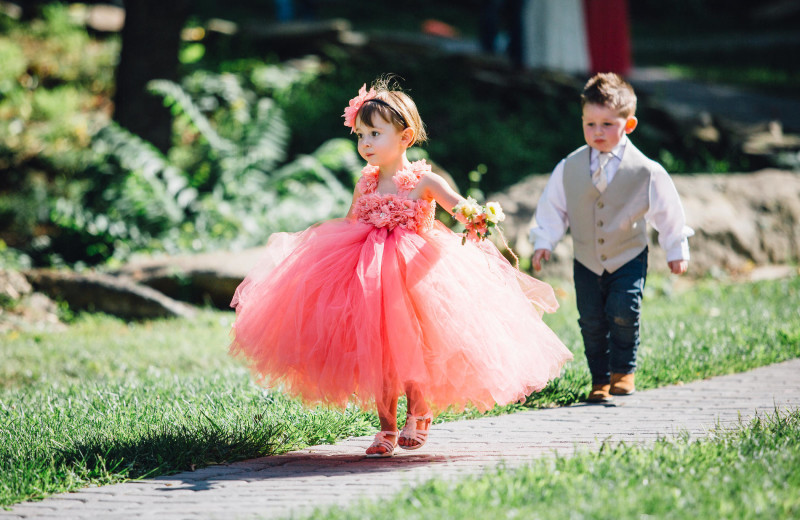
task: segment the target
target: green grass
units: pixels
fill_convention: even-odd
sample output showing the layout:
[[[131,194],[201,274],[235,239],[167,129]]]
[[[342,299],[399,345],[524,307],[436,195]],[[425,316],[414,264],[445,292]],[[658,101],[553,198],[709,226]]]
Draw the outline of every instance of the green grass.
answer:
[[[64,333],[10,333],[1,338],[0,397],[0,506],[82,487],[186,470],[211,464],[274,454],[309,445],[332,442],[343,437],[364,434],[375,430],[374,417],[352,407],[343,412],[324,409],[308,409],[278,393],[261,389],[252,383],[249,372],[226,355],[231,314],[206,312],[196,320],[167,320],[129,325],[110,317],[83,315]]]
[[[309,410],[281,395],[258,390],[247,383],[247,373],[226,371],[188,377],[175,376],[166,371],[153,373],[111,384],[84,383],[51,389],[40,388],[3,395],[0,413],[0,440],[0,500],[6,505],[84,486],[193,469],[211,464],[269,455],[312,444],[329,443],[343,436],[364,434],[375,429],[368,417],[354,408],[341,413],[323,409]]]
[[[352,407],[343,412],[322,408],[308,409],[278,393],[258,388],[243,365],[227,356],[228,333],[233,314],[208,311],[193,320],[165,320],[129,324],[104,316],[80,315],[65,332],[12,332],[0,336],[0,497],[0,505],[7,505],[81,487],[192,469],[209,464],[262,456],[376,431],[376,415]],[[651,277],[644,309],[643,336],[637,386],[643,389],[735,372],[800,356],[800,278],[731,286],[715,281],[701,282],[686,290],[673,291],[670,278]],[[527,407],[544,407],[572,403],[585,397],[590,382],[577,328],[574,298],[568,290],[559,290],[562,308],[545,319],[575,353],[577,359],[565,367],[562,377],[528,400]],[[480,415],[473,410],[463,414],[442,414],[436,421],[452,420]],[[513,404],[490,411],[496,415],[523,408]]]
[[[694,440],[687,435],[659,440],[652,446],[606,444],[599,452],[581,451],[570,457],[546,457],[518,470],[500,468],[480,476],[453,482],[434,480],[407,491],[390,501],[366,502],[347,511],[333,510],[315,512],[312,518],[325,520],[403,518],[407,520],[434,518],[441,519],[492,518],[625,520],[647,518],[670,519],[703,518],[726,519],[794,519],[800,514],[800,409],[759,417],[733,430],[717,429],[704,439]]]
[[[164,371],[177,375],[199,374],[218,369],[229,370],[237,365],[225,355],[225,346],[229,340],[228,333],[233,316],[225,313],[203,313],[194,320],[163,320],[128,324],[120,320],[104,315],[81,314],[65,332],[11,332],[6,334],[0,350],[4,362],[0,366],[0,389],[21,389],[52,385],[66,386],[86,382],[111,383],[126,379],[133,379]]]

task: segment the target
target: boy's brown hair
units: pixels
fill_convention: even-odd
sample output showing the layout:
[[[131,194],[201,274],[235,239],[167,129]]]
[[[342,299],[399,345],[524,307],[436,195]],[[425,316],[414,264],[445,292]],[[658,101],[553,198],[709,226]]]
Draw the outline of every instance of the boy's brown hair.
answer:
[[[637,103],[637,98],[632,86],[620,76],[614,73],[599,73],[588,80],[581,95],[581,106],[588,104],[595,104],[604,106],[617,112],[620,117],[627,118],[635,115]]]

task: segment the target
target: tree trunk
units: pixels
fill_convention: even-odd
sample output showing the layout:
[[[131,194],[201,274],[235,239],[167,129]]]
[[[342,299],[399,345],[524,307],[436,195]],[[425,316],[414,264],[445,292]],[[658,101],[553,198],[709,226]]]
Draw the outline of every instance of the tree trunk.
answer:
[[[125,4],[126,16],[122,36],[122,46],[120,58],[117,68],[114,119],[122,126],[151,143],[164,153],[171,146],[171,131],[172,119],[169,110],[164,106],[161,98],[147,93],[146,86],[149,81],[155,79],[165,79],[176,80],[179,61],[180,34],[190,12],[191,0],[126,0]]]

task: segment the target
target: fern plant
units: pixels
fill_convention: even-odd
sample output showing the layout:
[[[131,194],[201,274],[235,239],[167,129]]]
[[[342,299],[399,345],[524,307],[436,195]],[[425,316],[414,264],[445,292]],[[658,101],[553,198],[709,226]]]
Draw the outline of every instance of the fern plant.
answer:
[[[84,248],[88,261],[98,261],[113,257],[122,260],[132,251],[160,249],[171,253],[225,248],[238,249],[263,243],[271,232],[300,230],[319,220],[344,215],[352,194],[348,185],[361,167],[353,142],[338,138],[324,143],[317,151],[286,161],[289,132],[281,109],[269,97],[259,97],[243,86],[239,76],[203,72],[190,76],[181,85],[160,79],[149,84],[150,91],[163,97],[175,117],[175,144],[166,157],[148,143],[112,123],[93,137],[94,160],[83,176],[82,190],[58,201],[53,212],[53,222],[60,226],[72,244]]]

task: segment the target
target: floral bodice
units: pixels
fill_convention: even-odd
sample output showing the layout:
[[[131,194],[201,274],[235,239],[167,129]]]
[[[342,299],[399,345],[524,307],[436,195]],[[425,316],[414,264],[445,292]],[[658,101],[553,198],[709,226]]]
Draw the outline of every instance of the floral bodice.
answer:
[[[380,168],[368,165],[362,170],[362,176],[357,183],[357,187],[361,195],[354,204],[354,215],[358,221],[391,230],[398,226],[413,232],[425,231],[432,228],[435,214],[435,202],[422,199],[409,199],[408,195],[417,184],[422,176],[431,171],[431,167],[423,159],[410,164],[407,168],[399,171],[394,175],[393,180],[397,188],[397,194],[383,194],[377,192]]]

